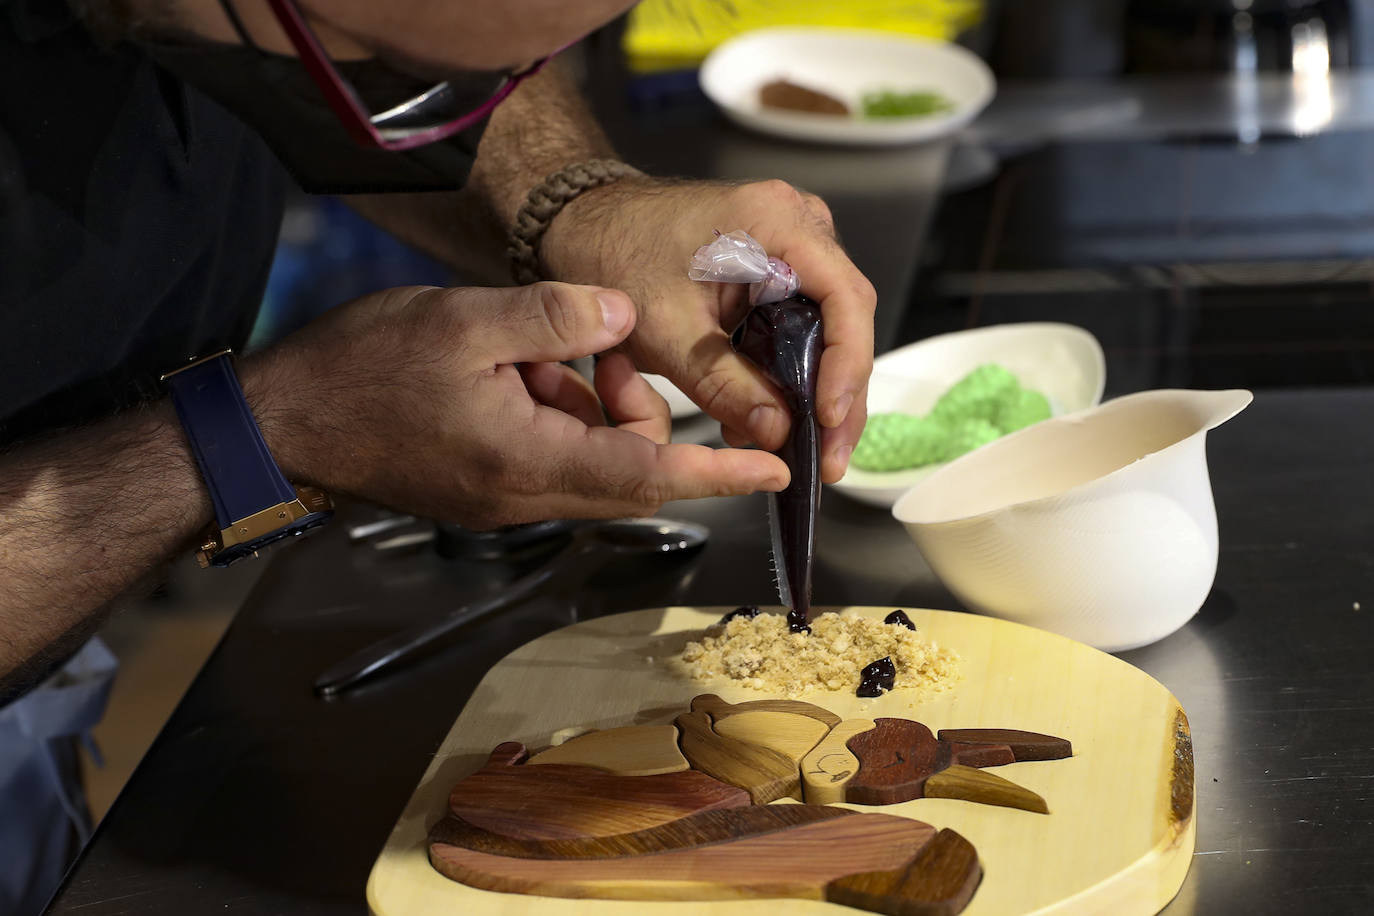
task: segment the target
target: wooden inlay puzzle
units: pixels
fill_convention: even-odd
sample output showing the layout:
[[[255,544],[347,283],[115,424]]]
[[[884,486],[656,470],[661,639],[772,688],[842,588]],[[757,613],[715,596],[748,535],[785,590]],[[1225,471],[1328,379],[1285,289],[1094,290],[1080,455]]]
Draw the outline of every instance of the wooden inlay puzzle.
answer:
[[[905,817],[831,807],[836,802],[882,807],[924,797],[956,799],[1048,815],[1050,808],[1038,794],[980,768],[1073,756],[1065,738],[1008,729],[944,729],[935,735],[922,723],[900,718],[842,719],[822,707],[796,700],[759,700],[732,705],[708,693],[697,697],[672,725],[628,726],[589,732],[532,756],[517,741],[497,745],[483,768],[453,786],[446,815],[429,833],[429,861],[441,874],[474,888],[539,896],[636,900],[704,900],[783,897],[821,900],[893,916],[952,916],[969,904],[983,875],[977,852],[960,834]]]

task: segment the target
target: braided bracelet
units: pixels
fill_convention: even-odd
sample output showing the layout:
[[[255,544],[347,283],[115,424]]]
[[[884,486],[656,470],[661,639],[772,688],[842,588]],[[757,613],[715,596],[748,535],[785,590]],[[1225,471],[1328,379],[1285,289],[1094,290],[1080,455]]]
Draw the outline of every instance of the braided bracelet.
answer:
[[[508,239],[507,254],[516,283],[523,285],[542,279],[538,258],[540,242],[553,220],[566,204],[584,192],[613,182],[621,178],[640,175],[640,171],[618,160],[594,159],[572,164],[551,174],[531,190],[518,211]]]

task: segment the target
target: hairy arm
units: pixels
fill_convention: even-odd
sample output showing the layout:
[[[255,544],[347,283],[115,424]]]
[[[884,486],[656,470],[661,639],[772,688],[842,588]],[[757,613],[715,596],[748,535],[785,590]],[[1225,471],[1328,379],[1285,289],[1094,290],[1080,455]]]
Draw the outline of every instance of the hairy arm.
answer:
[[[6,584],[0,591],[0,700],[33,684],[88,638],[112,600],[136,585],[149,571],[188,542],[210,519],[209,501],[191,454],[170,405],[163,403],[17,448],[0,457],[0,571]]]
[[[823,480],[834,482],[842,476],[866,420],[867,385],[873,357],[874,288],[847,258],[836,237],[829,211],[820,199],[779,181],[740,183],[646,178],[623,179],[587,192],[568,203],[553,220],[539,247],[543,273],[553,280],[615,288],[630,294],[638,313],[636,329],[622,346],[638,370],[665,375],[723,426],[727,443],[779,448],[791,421],[782,398],[760,374],[731,351],[728,333],[740,319],[744,303],[738,286],[690,282],[685,269],[691,253],[717,230],[746,229],[770,251],[790,263],[802,278],[802,292],[820,303],[825,323],[825,346],[818,383],[818,416],[824,428],[821,459]],[[510,283],[504,252],[506,232],[530,189],[555,170],[591,158],[614,158],[614,151],[594,121],[565,68],[553,67],[522,86],[496,110],[485,134],[467,187],[459,193],[357,199],[358,208],[405,240],[455,266],[470,282]]]
[[[505,254],[505,236],[529,190],[554,171],[588,158],[615,158],[612,147],[592,117],[565,64],[556,58],[540,73],[525,82],[495,110],[484,133],[469,181],[461,191],[446,193],[351,195],[345,200],[359,212],[404,241],[452,266],[466,280],[502,286],[511,282]]]
[[[0,702],[34,685],[92,635],[116,600],[146,584],[150,572],[179,552],[191,547],[213,517],[209,496],[170,401],[164,400],[87,426],[15,447],[0,455],[0,606]],[[276,439],[266,404],[264,377],[250,364],[240,369],[242,382],[270,444]]]
[[[240,363],[237,374],[266,441],[287,479],[480,529],[552,518],[608,518],[652,514],[668,500],[782,489],[788,469],[769,454],[668,443],[666,406],[621,355],[601,361],[594,390],[559,362],[614,349],[635,326],[634,308],[625,295],[594,287],[544,283],[503,289],[401,288],[381,291],[341,305],[282,342]],[[172,407],[166,401],[0,454],[0,700],[33,683],[88,636],[110,603],[170,555],[186,547],[211,518],[210,501]],[[605,426],[597,396],[617,427]]]

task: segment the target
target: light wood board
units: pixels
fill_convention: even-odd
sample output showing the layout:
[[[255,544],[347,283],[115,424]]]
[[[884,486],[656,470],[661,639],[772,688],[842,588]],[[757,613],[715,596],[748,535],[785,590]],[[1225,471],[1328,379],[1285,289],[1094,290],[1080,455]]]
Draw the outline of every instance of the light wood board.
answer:
[[[1072,759],[1016,763],[990,771],[1035,791],[1048,802],[1049,815],[941,798],[927,798],[873,810],[915,818],[959,833],[975,844],[985,877],[965,912],[969,916],[1064,913],[1145,914],[1157,912],[1173,897],[1186,875],[1194,845],[1195,809],[1190,736],[1180,704],[1161,684],[1120,660],[1059,636],[993,618],[942,611],[908,610],[923,635],[960,653],[962,678],[952,689],[930,695],[902,689],[874,699],[818,691],[801,697],[846,718],[910,717],[937,731],[943,728],[1013,728],[1060,736],[1073,742]],[[715,693],[733,704],[767,696],[723,681],[691,682],[674,674],[667,658],[729,608],[669,608],[635,612],[579,623],[531,642],[498,663],[475,690],[393,830],[370,875],[366,897],[375,916],[446,916],[453,913],[554,916],[630,916],[636,914],[727,916],[837,916],[860,911],[813,900],[763,900],[668,903],[547,898],[475,890],[445,878],[431,867],[426,856],[427,829],[444,815],[449,792],[458,780],[480,769],[495,745],[513,739],[538,752],[559,729],[670,723],[700,693]],[[880,619],[892,610],[884,607],[859,610]]]

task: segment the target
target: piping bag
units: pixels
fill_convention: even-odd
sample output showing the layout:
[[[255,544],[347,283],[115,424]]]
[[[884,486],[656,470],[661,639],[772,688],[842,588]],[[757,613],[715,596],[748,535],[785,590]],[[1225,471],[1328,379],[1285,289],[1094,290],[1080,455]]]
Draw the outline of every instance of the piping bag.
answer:
[[[817,375],[823,344],[821,310],[816,303],[799,294],[800,281],[789,265],[768,255],[761,245],[741,229],[718,236],[693,254],[688,273],[692,280],[749,284],[750,310],[730,336],[734,350],[758,368],[783,394],[792,417],[788,439],[776,453],[788,466],[792,476],[786,490],[768,496],[775,576],[780,600],[789,609],[788,622],[792,632],[809,632],[815,522],[820,500],[819,432],[815,409]]]

